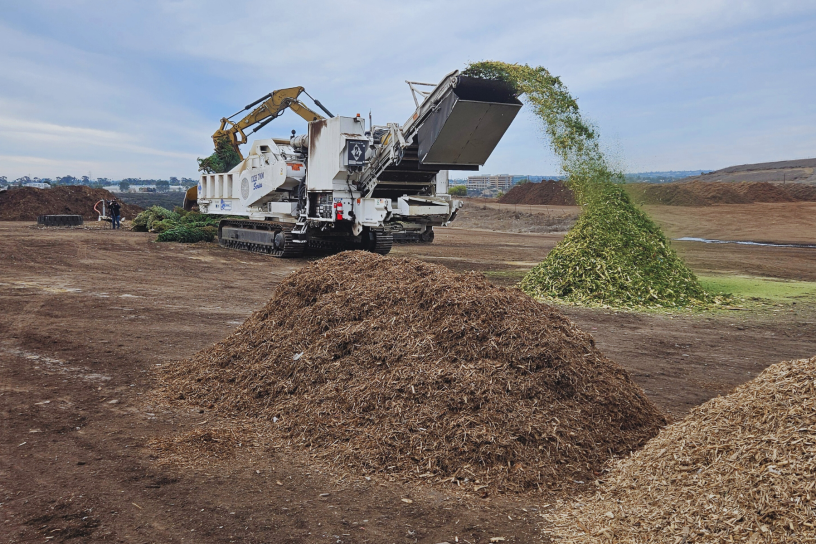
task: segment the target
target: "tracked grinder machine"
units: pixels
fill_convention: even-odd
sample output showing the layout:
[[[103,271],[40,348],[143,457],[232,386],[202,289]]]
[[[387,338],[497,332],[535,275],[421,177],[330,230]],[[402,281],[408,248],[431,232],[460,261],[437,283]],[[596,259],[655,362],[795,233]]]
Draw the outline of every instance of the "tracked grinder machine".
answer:
[[[417,107],[406,123],[367,127],[364,117],[333,116],[318,101],[314,101],[329,117],[316,114],[298,100],[302,87],[277,91],[246,107],[244,111],[264,102],[236,124],[224,119],[213,140],[227,136],[239,154],[238,145],[247,142],[243,130],[254,124],[263,126],[289,107],[308,121],[308,134],[254,141],[245,159],[227,173],[204,173],[185,199],[185,208],[196,204],[202,213],[246,217],[242,219],[226,218],[220,222],[218,237],[222,246],[286,257],[301,256],[307,247],[331,249],[363,249],[387,255],[394,241],[433,241],[433,227],[450,224],[462,204],[448,195],[448,170],[477,170],[485,163],[522,106],[511,87],[502,82],[465,77],[457,71],[447,75],[438,85],[408,82]]]

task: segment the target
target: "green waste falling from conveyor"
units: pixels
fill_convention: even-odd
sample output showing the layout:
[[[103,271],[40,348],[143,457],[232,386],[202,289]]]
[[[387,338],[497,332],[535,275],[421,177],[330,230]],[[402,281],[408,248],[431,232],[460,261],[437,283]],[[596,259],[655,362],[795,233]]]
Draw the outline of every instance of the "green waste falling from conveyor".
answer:
[[[584,120],[574,99],[560,80],[543,67],[485,61],[471,64],[463,73],[468,76],[508,82],[542,121],[552,149],[558,158],[568,183],[583,211],[577,223],[557,246],[522,279],[521,290],[539,299],[582,304],[629,308],[704,308],[726,301],[727,297],[706,292],[694,274],[677,255],[660,229],[644,212],[635,207],[622,187],[623,175],[612,168],[601,150],[596,129]]]

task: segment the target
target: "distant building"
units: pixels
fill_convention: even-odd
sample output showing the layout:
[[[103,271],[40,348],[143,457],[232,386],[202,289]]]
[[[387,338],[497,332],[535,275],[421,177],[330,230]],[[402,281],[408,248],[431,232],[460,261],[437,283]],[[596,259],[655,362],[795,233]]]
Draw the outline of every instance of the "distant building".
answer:
[[[502,192],[507,192],[513,185],[515,176],[505,174],[500,175],[491,175],[469,176],[466,184],[469,195],[478,195],[487,193]]]
[[[43,189],[50,189],[51,187],[52,186],[48,183],[38,182],[26,182],[21,186],[25,187],[29,187]]]
[[[155,184],[149,184],[145,185],[131,185],[128,192],[133,193],[153,193],[157,192],[157,188]],[[180,185],[172,185],[168,187],[168,192],[177,192],[186,191],[185,187]],[[109,191],[118,193],[121,192],[119,185],[109,185],[102,188]]]

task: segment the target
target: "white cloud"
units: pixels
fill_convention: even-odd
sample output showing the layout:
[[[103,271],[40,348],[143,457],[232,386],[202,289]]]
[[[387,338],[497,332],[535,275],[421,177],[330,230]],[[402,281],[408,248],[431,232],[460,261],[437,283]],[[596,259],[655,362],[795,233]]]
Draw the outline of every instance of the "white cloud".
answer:
[[[78,146],[89,146],[127,151],[131,153],[178,158],[188,160],[194,160],[196,156],[192,154],[165,150],[157,148],[152,148],[134,143],[134,139],[130,134],[82,127],[68,126],[18,119],[0,117],[0,137],[16,138],[17,141],[27,141],[34,145],[40,145],[51,152],[74,148]]]
[[[472,60],[497,59],[547,66],[579,97],[582,106],[633,168],[705,168],[724,163],[787,158],[786,153],[815,147],[816,135],[795,128],[814,125],[816,114],[807,96],[814,83],[814,51],[816,8],[812,2],[776,2],[720,0],[581,2],[402,1],[292,2],[246,0],[227,3],[210,0],[115,2],[88,0],[66,4],[34,0],[0,16],[0,62],[5,77],[0,92],[0,175],[28,173],[24,160],[41,157],[40,169],[88,165],[104,177],[195,175],[195,157],[208,154],[217,120],[273,89],[301,84],[338,114],[374,113],[375,122],[405,121],[414,106],[404,79],[433,81]],[[521,114],[484,169],[495,172],[555,174],[554,162],[541,141],[536,121]],[[778,101],[763,85],[771,77],[785,81],[787,110],[779,112]],[[288,113],[263,132],[285,133],[305,126],[300,119]],[[763,86],[746,101],[735,82]],[[718,124],[718,139],[694,127]],[[775,145],[754,145],[764,137]]]

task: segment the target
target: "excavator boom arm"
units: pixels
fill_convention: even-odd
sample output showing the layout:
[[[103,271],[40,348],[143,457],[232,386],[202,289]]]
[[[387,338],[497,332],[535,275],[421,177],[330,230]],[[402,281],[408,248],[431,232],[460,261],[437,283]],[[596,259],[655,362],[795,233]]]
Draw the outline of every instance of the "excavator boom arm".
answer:
[[[290,108],[308,122],[325,119],[324,117],[313,111],[297,99],[306,90],[302,87],[293,87],[274,91],[260,100],[247,106],[245,110],[249,109],[259,103],[251,112],[237,122],[233,122],[226,118],[222,118],[220,127],[212,136],[213,142],[217,149],[219,139],[227,137],[238,154],[243,158],[239,148],[241,144],[247,143],[247,136],[244,131],[249,128],[258,125],[255,129],[256,131],[283,113],[286,108]]]

